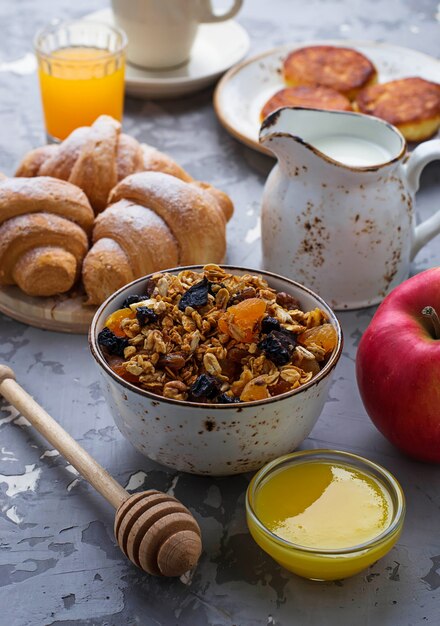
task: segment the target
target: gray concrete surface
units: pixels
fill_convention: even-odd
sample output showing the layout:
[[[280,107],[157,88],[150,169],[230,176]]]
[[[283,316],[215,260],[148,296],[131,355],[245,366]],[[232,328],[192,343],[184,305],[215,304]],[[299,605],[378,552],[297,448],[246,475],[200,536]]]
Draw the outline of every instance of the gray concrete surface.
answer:
[[[171,491],[191,508],[203,529],[204,553],[191,580],[162,580],[148,577],[133,567],[120,555],[112,535],[112,510],[4,401],[0,408],[0,624],[6,626],[74,625],[123,626],[411,626],[440,623],[440,469],[404,459],[372,426],[361,404],[354,377],[354,355],[360,338],[374,311],[370,309],[340,315],[345,335],[345,347],[329,397],[319,421],[303,448],[332,447],[357,452],[385,465],[400,479],[407,497],[408,511],[405,529],[399,543],[385,558],[355,578],[333,583],[314,583],[297,578],[280,568],[254,544],[247,531],[244,516],[244,494],[250,476],[221,479],[201,478],[172,472],[140,456],[119,434],[104,402],[85,337],[44,332],[0,316],[0,361],[13,365],[20,383],[130,491],[151,487]],[[212,90],[179,100],[157,102],[127,99],[124,123],[127,132],[170,153],[197,178],[207,180],[231,193],[237,211],[229,227],[229,262],[259,266],[260,254],[256,231],[261,191],[272,161],[236,143],[218,123],[211,105]],[[439,56],[439,5],[434,0],[353,0],[293,0],[247,0],[238,18],[252,36],[252,54],[285,42],[328,37],[376,39],[410,47]],[[54,17],[78,16],[105,6],[104,0],[2,1],[0,7],[0,170],[10,175],[22,154],[43,142],[44,135],[36,74],[8,70],[9,63],[22,59],[30,50],[33,32]],[[439,163],[426,169],[418,199],[418,214],[424,218],[438,205]],[[440,264],[439,238],[418,254],[413,272]]]

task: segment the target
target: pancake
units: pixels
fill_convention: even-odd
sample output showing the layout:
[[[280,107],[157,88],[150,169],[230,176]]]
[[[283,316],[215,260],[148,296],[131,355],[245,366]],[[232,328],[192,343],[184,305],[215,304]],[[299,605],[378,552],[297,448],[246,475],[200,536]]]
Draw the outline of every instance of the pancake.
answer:
[[[418,77],[410,77],[372,86],[365,89],[358,94],[356,102],[356,109],[360,112],[378,117],[387,121],[397,127],[408,141],[423,141],[436,133],[440,126],[440,84],[428,81]]]
[[[350,102],[345,96],[330,88],[324,87],[296,86],[298,87],[292,87],[284,88],[275,93],[265,104],[260,114],[261,121],[265,119],[271,112],[283,107],[302,107],[316,109],[352,111],[352,107]]]
[[[319,45],[321,46],[310,46],[298,49],[290,53],[283,62],[283,74],[285,83],[290,86],[306,85],[313,86],[324,86],[335,90],[343,94],[350,100],[354,99],[359,91],[377,81],[377,70],[370,60],[358,51],[349,48]]]

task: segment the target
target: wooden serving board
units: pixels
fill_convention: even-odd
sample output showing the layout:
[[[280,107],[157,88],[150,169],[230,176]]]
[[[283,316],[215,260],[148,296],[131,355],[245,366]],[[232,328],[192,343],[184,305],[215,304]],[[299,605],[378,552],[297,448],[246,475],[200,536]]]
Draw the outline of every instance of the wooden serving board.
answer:
[[[43,329],[47,330],[79,334],[87,334],[92,318],[98,307],[92,306],[86,306],[84,302],[85,298],[83,294],[69,294],[52,297],[34,297],[26,295],[15,286],[0,288],[0,312],[20,322]]]

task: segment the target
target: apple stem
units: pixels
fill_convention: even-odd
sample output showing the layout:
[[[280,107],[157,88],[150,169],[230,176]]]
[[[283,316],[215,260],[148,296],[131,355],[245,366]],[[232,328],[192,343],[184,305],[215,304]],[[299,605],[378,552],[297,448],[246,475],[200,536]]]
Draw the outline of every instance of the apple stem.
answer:
[[[434,307],[430,306],[425,306],[422,311],[422,315],[430,318],[432,324],[434,329],[434,338],[438,340],[440,339],[440,320],[439,316]]]

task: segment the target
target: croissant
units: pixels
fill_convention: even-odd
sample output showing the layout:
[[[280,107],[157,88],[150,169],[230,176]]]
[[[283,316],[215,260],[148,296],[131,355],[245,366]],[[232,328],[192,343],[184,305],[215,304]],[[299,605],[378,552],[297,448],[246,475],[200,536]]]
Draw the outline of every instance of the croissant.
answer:
[[[77,187],[67,182],[48,177],[37,178],[6,178],[0,180],[0,286],[17,284],[26,294],[34,296],[50,296],[68,291],[79,277],[82,263],[88,249],[88,239],[93,227],[94,213],[84,193]]]
[[[106,207],[110,191],[120,181],[127,176],[136,172],[149,170],[162,171],[188,182],[192,180],[191,176],[168,156],[152,147],[145,144],[141,144],[135,139],[121,132],[121,124],[110,116],[102,115],[89,127],[76,128],[60,145],[49,145],[38,148],[28,153],[18,166],[15,177],[49,176],[68,181],[80,187],[86,194],[95,212],[98,213]]]
[[[109,199],[112,204],[96,218],[93,233],[93,244],[84,261],[82,277],[89,304],[99,304],[120,287],[141,276],[178,265],[199,264],[222,261],[226,248],[225,225],[232,213],[232,203],[226,195],[204,184],[186,182],[168,174],[157,172],[143,172],[128,176],[113,189]]]

